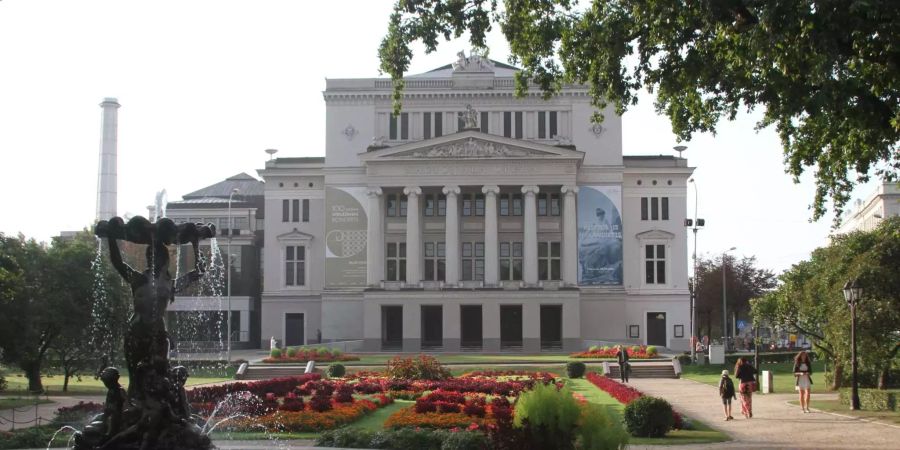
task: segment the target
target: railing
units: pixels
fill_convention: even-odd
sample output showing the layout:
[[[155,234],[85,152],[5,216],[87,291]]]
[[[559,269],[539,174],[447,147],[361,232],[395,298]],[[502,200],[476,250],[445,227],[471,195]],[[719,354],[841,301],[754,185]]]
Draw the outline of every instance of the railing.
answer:
[[[0,410],[0,428],[10,424],[10,431],[14,431],[17,425],[26,425],[26,427],[36,426],[40,426],[42,421],[48,423],[52,420],[43,417],[39,415],[39,400],[40,396],[34,396],[34,405],[31,405],[15,408]],[[20,413],[18,419],[16,413]],[[9,417],[4,415],[9,413]],[[24,420],[26,416],[28,419]]]

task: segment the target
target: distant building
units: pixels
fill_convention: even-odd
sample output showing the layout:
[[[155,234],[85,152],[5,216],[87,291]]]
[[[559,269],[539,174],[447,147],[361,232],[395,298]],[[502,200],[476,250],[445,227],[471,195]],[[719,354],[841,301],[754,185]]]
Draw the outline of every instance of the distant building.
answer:
[[[242,172],[218,183],[185,195],[181,201],[168,202],[166,216],[178,223],[189,222],[213,223],[217,229],[217,244],[223,263],[231,253],[231,331],[233,348],[257,348],[260,338],[259,321],[262,279],[261,262],[264,234],[262,225],[264,220],[264,182]],[[222,311],[227,311],[225,275],[210,268],[209,275],[189,292],[180,294],[169,307],[167,320],[169,333],[182,349],[189,347],[199,350],[213,349],[220,345],[220,335],[224,340],[227,318]],[[179,252],[179,271],[183,274],[195,267],[189,246],[182,246]],[[229,197],[235,188],[239,191],[233,195],[229,217]],[[207,247],[212,244],[208,241],[201,244]]]
[[[884,218],[900,216],[900,183],[882,183],[864,200],[857,200],[852,209],[846,212],[841,224],[835,234],[844,234],[854,231],[872,231]]]
[[[267,348],[270,335],[287,345],[316,344],[319,332],[324,340],[362,340],[365,350],[508,351],[575,350],[592,341],[630,342],[687,350],[689,345],[689,304],[686,233],[686,183],[693,170],[684,159],[672,156],[622,156],[621,118],[608,108],[603,125],[591,124],[592,108],[588,86],[567,86],[547,101],[535,90],[523,98],[514,97],[514,67],[481,57],[461,55],[457,62],[406,79],[402,113],[391,114],[392,82],[387,79],[326,79],[326,146],[324,158],[275,158],[258,172],[265,179],[264,262],[260,344]]]

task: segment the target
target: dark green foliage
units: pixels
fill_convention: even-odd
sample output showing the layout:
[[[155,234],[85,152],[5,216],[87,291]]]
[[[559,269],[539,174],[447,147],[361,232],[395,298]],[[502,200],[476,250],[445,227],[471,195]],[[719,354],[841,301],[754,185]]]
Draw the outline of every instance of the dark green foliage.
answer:
[[[628,442],[628,435],[620,423],[611,416],[608,409],[599,405],[589,403],[583,405],[581,421],[577,431],[578,435],[577,448],[584,450],[604,450],[625,448]]]
[[[896,179],[900,163],[900,74],[896,43],[900,12],[895,0],[829,2],[826,7],[816,0],[703,1],[675,3],[664,0],[593,0],[587,8],[572,0],[505,0],[501,9],[497,0],[465,0],[438,2],[431,0],[398,0],[379,50],[380,69],[395,80],[394,104],[399,112],[404,77],[412,58],[411,43],[422,42],[427,53],[435,50],[441,38],[448,40],[468,32],[472,48],[486,51],[485,37],[494,22],[500,26],[510,46],[512,63],[523,67],[516,77],[518,95],[524,94],[533,82],[547,97],[566,83],[588,84],[593,105],[601,110],[611,104],[619,115],[638,102],[639,92],[645,88],[656,95],[656,110],[668,116],[677,139],[689,141],[696,132],[714,132],[721,119],[734,120],[742,110],[760,108],[763,114],[756,128],[775,126],[782,142],[786,172],[796,180],[806,169],[815,168],[816,193],[812,205],[814,220],[824,216],[826,200],[832,201],[838,218],[856,181],[866,180],[871,171],[887,180]]]
[[[418,429],[405,428],[396,430],[386,430],[377,432],[349,427],[345,427],[340,429],[322,432],[316,441],[315,446],[351,448],[390,449],[456,450],[480,450],[488,448],[489,441],[483,433],[475,431],[458,431]]]
[[[859,389],[860,405],[863,410],[872,411],[898,411],[900,406],[900,390]],[[847,388],[840,390],[840,403],[846,405],[850,405],[851,390]]]
[[[335,363],[328,366],[327,370],[327,374],[329,378],[337,378],[342,377],[346,374],[346,369],[344,365]]]
[[[21,429],[11,432],[0,431],[0,449],[46,448],[51,438],[57,427],[53,426],[44,425]],[[70,434],[61,433],[57,440],[54,442],[54,446],[64,446]]]
[[[731,324],[731,314],[736,311],[738,320],[748,317],[750,309],[749,303],[751,299],[758,297],[776,287],[776,276],[771,270],[759,268],[755,257],[736,258],[730,255],[724,255],[725,285],[727,292],[727,310],[729,317],[729,335]],[[697,319],[696,327],[698,336],[721,337],[722,311],[722,282],[723,258],[721,254],[710,258],[699,257],[697,261],[696,276],[699,281],[697,285],[696,309]]]
[[[275,358],[280,358],[282,354],[282,350],[277,348],[274,348],[270,350],[270,357]]]
[[[8,384],[3,373],[0,373],[0,392],[3,392],[8,388]]]
[[[579,378],[583,377],[586,370],[586,365],[582,362],[569,362],[566,366],[566,370],[568,378]]]
[[[537,384],[532,391],[523,392],[515,404],[514,425],[526,429],[530,442],[537,448],[550,448],[562,450],[573,449],[576,436],[576,430],[581,412],[577,402],[567,387],[558,390],[554,385]]]
[[[646,396],[642,396],[625,406],[623,417],[626,428],[631,435],[641,437],[662,437],[673,428],[674,422],[672,406],[665,400],[660,398]]]

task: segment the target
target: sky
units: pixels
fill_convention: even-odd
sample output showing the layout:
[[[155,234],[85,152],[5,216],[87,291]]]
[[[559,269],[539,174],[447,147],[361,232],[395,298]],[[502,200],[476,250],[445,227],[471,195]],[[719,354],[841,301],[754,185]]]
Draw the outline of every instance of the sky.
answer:
[[[170,201],[243,171],[255,177],[268,157],[263,150],[274,147],[280,156],[324,156],[325,78],[378,77],[377,47],[384,36],[392,0],[298,1],[128,1],[0,0],[0,232],[46,241],[63,230],[80,230],[92,222],[95,213],[100,130],[100,103],[104,97],[116,97],[120,103],[118,137],[118,212],[145,215],[157,192],[166,188]],[[779,273],[827,242],[832,215],[810,224],[814,187],[808,174],[796,185],[784,171],[780,141],[772,128],[754,132],[758,112],[719,125],[717,135],[695,135],[683,156],[695,167],[699,217],[705,218],[708,226],[699,232],[698,254],[709,256],[737,246],[732,255],[757,257],[759,266]],[[623,115],[623,150],[626,155],[672,154],[676,141],[666,117],[655,114],[650,94],[643,93],[640,104]],[[418,46],[409,73],[420,73],[453,61],[457,52],[470,48],[464,39],[440,44],[437,52],[428,55]],[[505,62],[510,50],[498,29],[489,34],[490,57]],[[866,197],[875,187],[872,183],[858,187],[854,197]],[[689,187],[688,218],[694,215],[694,191]]]

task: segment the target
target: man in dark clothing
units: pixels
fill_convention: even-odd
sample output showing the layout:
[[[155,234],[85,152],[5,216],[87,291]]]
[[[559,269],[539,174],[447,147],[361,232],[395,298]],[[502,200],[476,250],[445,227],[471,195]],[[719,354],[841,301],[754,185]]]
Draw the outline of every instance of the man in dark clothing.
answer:
[[[620,369],[620,378],[622,382],[628,382],[629,362],[628,364],[629,358],[628,354],[626,350],[623,346],[617,346],[618,350],[616,355],[618,364]]]

